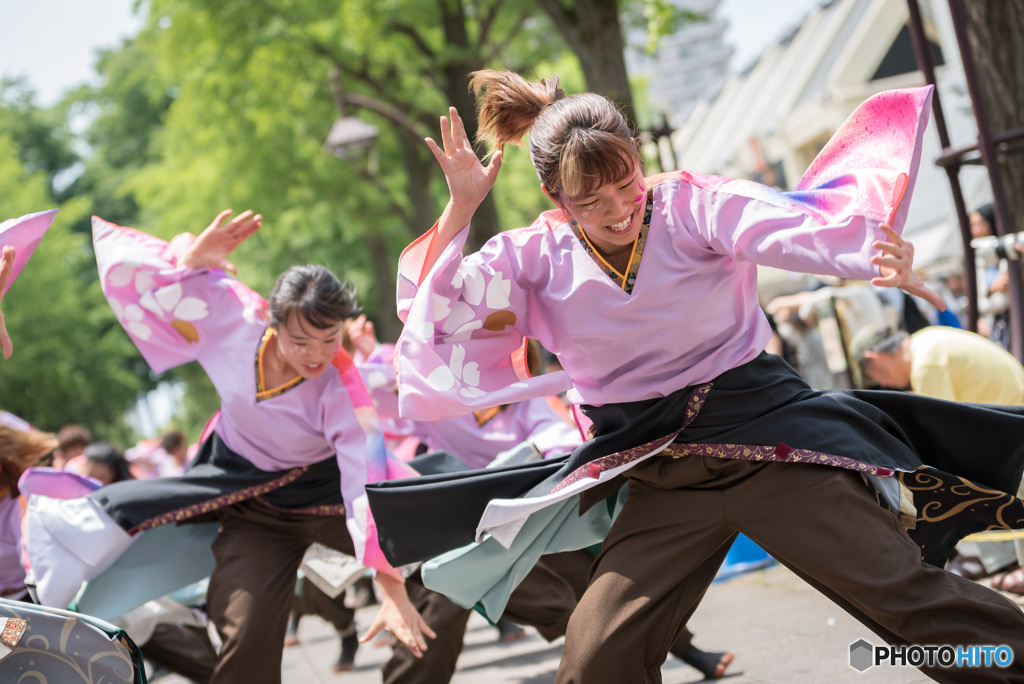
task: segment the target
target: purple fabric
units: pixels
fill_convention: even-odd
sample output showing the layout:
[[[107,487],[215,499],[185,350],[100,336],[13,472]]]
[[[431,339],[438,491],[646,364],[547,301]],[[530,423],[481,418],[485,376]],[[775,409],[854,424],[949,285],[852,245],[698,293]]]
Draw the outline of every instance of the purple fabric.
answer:
[[[52,209],[6,220],[0,224],[0,247],[11,246],[17,249],[12,274],[0,296],[8,290],[27,263],[55,218],[58,210]]]
[[[678,172],[652,178],[654,207],[647,242],[632,293],[627,293],[607,275],[581,245],[561,212],[546,212],[530,227],[498,234],[476,253],[464,257],[461,251],[469,230],[465,228],[425,275],[423,258],[434,234],[432,230],[405,251],[399,268],[398,311],[406,324],[397,349],[400,414],[408,419],[436,420],[487,407],[569,390],[569,401],[597,406],[661,397],[687,386],[703,383],[758,356],[771,335],[757,298],[757,265],[856,279],[869,279],[879,274],[870,261],[873,241],[885,237],[878,225],[890,219],[900,232],[919,160],[920,140],[927,121],[930,87],[880,93],[858,108],[814,162],[794,193],[782,193],[752,182]],[[524,337],[535,338],[558,357],[565,371],[529,379],[514,360]]]
[[[577,429],[558,416],[543,397],[507,405],[492,418],[480,426],[474,413],[439,421],[420,422],[416,424],[415,433],[427,446],[430,451],[445,451],[457,457],[472,469],[485,468],[498,454],[515,447],[525,441],[533,439],[544,457],[571,453],[581,442]]]

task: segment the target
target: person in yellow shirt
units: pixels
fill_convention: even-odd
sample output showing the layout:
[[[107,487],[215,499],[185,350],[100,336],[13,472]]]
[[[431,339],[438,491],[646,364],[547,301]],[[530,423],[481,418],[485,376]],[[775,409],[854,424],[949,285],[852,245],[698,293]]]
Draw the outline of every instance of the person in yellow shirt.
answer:
[[[850,346],[851,359],[861,367],[865,376],[884,388],[899,389],[909,388],[915,393],[951,401],[1024,406],[1024,366],[1011,354],[987,338],[972,332],[945,326],[930,326],[911,335],[885,326],[869,326],[856,334]]]
[[[1024,366],[1000,345],[979,334],[955,328],[940,326],[927,327],[911,335],[885,326],[874,325],[863,329],[855,335],[850,346],[851,361],[860,365],[865,377],[886,388],[911,390],[919,394],[952,401],[1013,405],[1024,405]],[[1024,569],[1019,568],[1016,543],[1012,541],[962,542],[947,568],[972,580],[991,575],[993,588],[1024,595]],[[1023,483],[1018,492],[1024,493]]]

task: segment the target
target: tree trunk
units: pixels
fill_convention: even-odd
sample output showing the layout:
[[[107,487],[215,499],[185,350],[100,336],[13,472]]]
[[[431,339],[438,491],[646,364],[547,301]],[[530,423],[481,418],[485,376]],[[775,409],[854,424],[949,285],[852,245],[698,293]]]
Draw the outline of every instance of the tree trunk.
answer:
[[[476,102],[468,88],[469,74],[483,67],[477,50],[471,45],[466,26],[468,22],[462,0],[447,0],[441,3],[442,23],[448,48],[455,48],[462,58],[447,61],[440,67],[444,76],[443,87],[451,105],[456,107],[462,117],[468,138],[474,141],[477,133]],[[501,229],[496,205],[492,194],[488,194],[474,214],[469,236],[467,240],[467,251],[476,252],[486,240],[498,233]],[[477,149],[481,154],[485,150]]]
[[[1002,0],[995,2],[984,0],[964,0],[963,5],[968,21],[968,35],[970,39],[988,114],[990,131],[996,135],[1024,125],[1024,0]],[[1024,193],[1019,190],[1024,187],[1024,144],[1019,141],[1012,143],[999,156],[1000,167],[1004,176],[1006,190],[1015,225],[1006,232],[1024,231]]]
[[[620,8],[618,0],[537,0],[540,7],[547,13],[578,58],[589,90],[604,95],[617,103],[632,127],[636,127],[635,111],[626,66],[624,52],[625,46],[620,19]]]
[[[417,238],[429,229],[433,220],[440,214],[430,190],[431,179],[439,168],[436,161],[423,142],[400,132],[402,155],[407,174],[407,192],[410,203],[411,213],[406,222],[411,241]]]
[[[388,252],[386,239],[380,234],[371,230],[364,233],[374,276],[374,285],[372,295],[376,315],[374,321],[378,339],[385,343],[397,341],[402,329],[402,324],[396,313],[396,290],[395,261]]]

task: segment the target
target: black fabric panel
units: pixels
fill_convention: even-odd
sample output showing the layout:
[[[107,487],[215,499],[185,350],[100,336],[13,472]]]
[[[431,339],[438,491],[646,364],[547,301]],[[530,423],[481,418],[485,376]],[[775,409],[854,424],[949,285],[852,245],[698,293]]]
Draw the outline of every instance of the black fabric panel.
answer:
[[[675,440],[680,443],[737,444],[792,447],[848,457],[868,464],[913,472],[925,464],[1010,494],[1016,492],[1024,467],[1024,407],[983,406],[941,401],[902,392],[859,390],[820,391],[809,388],[787,362],[776,356],[764,353],[754,360],[719,376],[698,416]],[[371,484],[367,489],[384,554],[396,565],[425,560],[472,541],[480,517],[490,499],[543,495],[577,468],[599,457],[623,451],[675,432],[683,424],[686,407],[694,388],[688,387],[667,397],[582,409],[594,421],[598,436],[567,457],[506,468]],[[932,527],[927,536],[946,548],[968,528],[977,528],[978,522],[962,525],[954,519]]]
[[[286,476],[291,470],[264,472],[243,457],[230,450],[215,432],[202,444],[198,454],[182,476],[123,481],[106,486],[88,495],[126,531],[156,516],[205,503],[222,496],[264,484]],[[340,491],[340,476],[336,460],[332,457],[311,466],[293,482],[261,495],[261,499],[274,506],[285,509],[299,509],[322,505],[339,505],[343,503]]]

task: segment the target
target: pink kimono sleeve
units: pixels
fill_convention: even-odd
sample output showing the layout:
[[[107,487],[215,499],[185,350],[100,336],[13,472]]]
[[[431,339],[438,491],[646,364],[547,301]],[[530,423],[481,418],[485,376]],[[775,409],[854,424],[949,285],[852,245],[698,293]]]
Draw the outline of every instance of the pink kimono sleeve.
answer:
[[[57,208],[6,220],[0,223],[0,251],[5,246],[15,247],[16,253],[12,272],[0,297],[8,290],[25,266],[54,220],[58,211]]]
[[[693,176],[690,183],[713,193],[713,201],[693,201],[697,234],[715,250],[743,260],[793,271],[862,279],[876,278],[879,270],[868,261],[877,251],[872,246],[873,241],[886,238],[878,225],[888,222],[898,233],[902,232],[919,163],[923,133],[927,125],[932,90],[931,86],[881,92],[860,105],[820,152],[793,192],[781,192],[750,181]]]
[[[436,226],[406,249],[399,263],[398,312],[405,325],[397,347],[396,360],[400,416],[415,420],[438,420],[493,406],[564,391],[572,385],[564,371],[531,378],[524,359],[527,328],[527,290],[519,283],[523,270],[515,253],[521,241],[547,229],[540,218],[534,226],[494,237],[477,253],[464,258],[461,251],[468,234],[468,226],[449,244],[428,274],[423,272],[425,253],[436,231]]]
[[[382,431],[368,391],[362,381],[359,370],[346,352],[342,351],[332,360],[350,401],[338,401],[335,397],[325,396],[321,403],[324,416],[325,436],[334,445],[340,473],[342,498],[344,502],[347,526],[353,541],[357,560],[367,566],[401,580],[402,574],[387,562],[381,550],[374,520],[366,498],[365,487],[368,483],[417,476],[416,472],[387,452]],[[347,414],[353,411],[361,433],[357,435],[351,434],[352,422]]]
[[[240,323],[261,321],[266,317],[265,301],[257,294],[219,269],[189,269],[176,266],[176,256],[182,246],[178,237],[170,244],[155,237],[93,217],[93,238],[102,290],[117,318],[154,372],[159,373],[189,361],[198,360],[211,340],[222,338],[222,333],[237,327]]]

